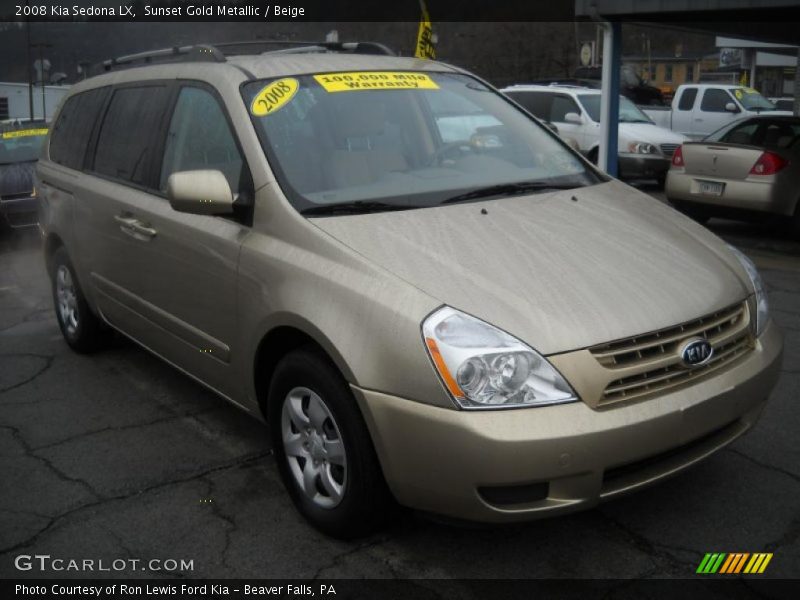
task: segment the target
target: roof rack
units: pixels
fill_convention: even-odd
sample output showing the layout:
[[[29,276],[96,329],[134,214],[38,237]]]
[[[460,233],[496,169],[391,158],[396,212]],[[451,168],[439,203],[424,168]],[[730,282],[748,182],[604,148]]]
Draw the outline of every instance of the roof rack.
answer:
[[[255,46],[287,46],[278,50],[268,50],[260,54],[291,54],[325,52],[336,52],[360,54],[396,56],[394,52],[383,44],[375,42],[332,42],[269,40],[256,40],[254,41],[226,42],[214,44],[204,44],[179,46],[133,54],[106,60],[94,67],[106,72],[111,70],[157,63],[188,62],[226,62],[226,56],[249,54],[254,52],[235,52],[233,48],[244,48],[249,49]]]
[[[103,70],[109,71],[117,67],[134,66],[138,63],[147,64],[155,62],[209,61],[218,62],[225,62],[225,55],[213,45],[192,45],[190,46],[175,47],[133,54],[106,60],[101,63]]]
[[[220,49],[224,49],[226,55],[241,54],[228,51],[229,48],[239,47],[268,46],[288,46],[279,50],[267,50],[264,54],[312,53],[317,52],[334,52],[362,54],[396,56],[395,52],[385,45],[377,42],[332,42],[277,40],[257,40],[253,41],[225,42],[212,45]]]

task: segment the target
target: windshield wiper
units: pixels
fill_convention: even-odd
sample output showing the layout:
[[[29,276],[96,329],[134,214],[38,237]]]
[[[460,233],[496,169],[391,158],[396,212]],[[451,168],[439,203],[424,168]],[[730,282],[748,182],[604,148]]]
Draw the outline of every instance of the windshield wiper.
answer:
[[[525,182],[495,185],[477,189],[472,191],[457,195],[442,201],[441,204],[446,204],[455,203],[494,196],[510,196],[534,192],[544,192],[554,190],[563,190],[574,189],[582,186],[578,184],[559,184],[549,183],[545,181],[533,181],[529,182]]]
[[[299,212],[305,216],[321,216],[339,214],[363,214],[376,212],[409,210],[423,207],[412,205],[405,205],[386,203],[378,201],[360,201],[345,202],[326,205],[319,205],[303,209]]]

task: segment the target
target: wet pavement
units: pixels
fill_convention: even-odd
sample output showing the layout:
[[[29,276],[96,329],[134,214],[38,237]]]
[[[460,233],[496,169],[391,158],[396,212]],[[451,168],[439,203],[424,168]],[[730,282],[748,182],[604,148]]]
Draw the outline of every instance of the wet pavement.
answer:
[[[73,354],[61,339],[35,233],[3,232],[0,244],[0,577],[52,576],[313,577],[463,578],[630,577],[691,577],[705,552],[775,552],[765,577],[800,577],[800,448],[796,433],[800,428],[800,243],[764,227],[714,220],[710,228],[754,257],[769,287],[773,315],[786,335],[786,352],[780,381],[756,429],[687,473],[636,494],[575,515],[507,527],[462,527],[407,513],[385,532],[350,544],[330,539],[310,528],[294,510],[279,481],[266,428],[130,342],[121,340],[94,357]],[[193,560],[193,571],[166,572],[140,567],[107,573],[17,571],[13,560],[21,554],[45,554],[66,559],[158,559]]]

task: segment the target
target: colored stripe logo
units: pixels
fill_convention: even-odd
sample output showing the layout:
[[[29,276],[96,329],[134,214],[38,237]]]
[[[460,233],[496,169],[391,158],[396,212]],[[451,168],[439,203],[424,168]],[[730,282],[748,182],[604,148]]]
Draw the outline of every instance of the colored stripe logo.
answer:
[[[773,553],[706,553],[696,571],[697,574],[760,574],[765,572],[767,566],[773,557]]]

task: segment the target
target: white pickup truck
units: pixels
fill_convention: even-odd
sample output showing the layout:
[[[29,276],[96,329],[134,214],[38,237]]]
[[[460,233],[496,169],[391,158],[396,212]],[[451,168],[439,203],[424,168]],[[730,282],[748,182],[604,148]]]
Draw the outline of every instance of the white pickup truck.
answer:
[[[682,134],[692,139],[701,139],[732,121],[760,114],[791,115],[791,112],[777,110],[775,106],[754,89],[737,85],[711,84],[686,84],[679,86],[670,107],[641,107],[644,112],[658,125]]]

